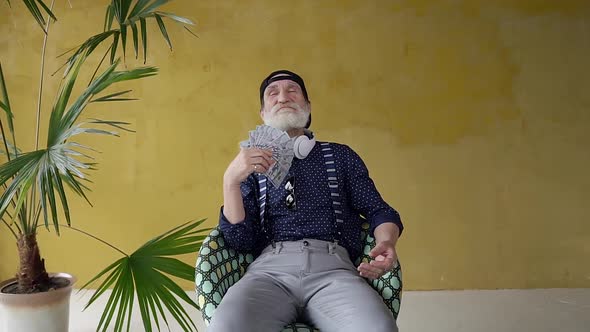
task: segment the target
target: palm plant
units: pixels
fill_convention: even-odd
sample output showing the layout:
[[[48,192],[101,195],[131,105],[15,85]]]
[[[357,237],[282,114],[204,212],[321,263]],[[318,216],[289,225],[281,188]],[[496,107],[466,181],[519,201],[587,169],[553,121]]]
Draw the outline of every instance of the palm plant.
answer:
[[[68,201],[72,192],[90,202],[87,196],[88,171],[96,169],[90,154],[96,150],[75,141],[82,134],[118,136],[114,128],[126,131],[129,123],[100,119],[80,120],[85,109],[93,103],[122,102],[132,99],[125,96],[131,90],[126,90],[105,94],[106,89],[124,82],[146,78],[157,74],[157,68],[148,66],[125,70],[117,70],[121,60],[116,56],[119,44],[125,58],[127,31],[131,33],[135,55],[137,59],[141,30],[144,64],[147,53],[148,38],[146,26],[148,20],[155,20],[168,45],[172,47],[163,18],[167,18],[185,25],[193,25],[190,20],[158,9],[170,0],[113,0],[107,7],[103,32],[93,36],[71,51],[71,55],[65,62],[63,73],[54,103],[51,107],[47,131],[47,139],[45,148],[39,148],[41,92],[37,104],[34,149],[28,152],[18,148],[14,124],[14,112],[11,106],[7,86],[0,62],[0,107],[5,113],[0,119],[1,149],[7,161],[0,166],[0,184],[3,190],[0,200],[0,219],[16,240],[20,260],[17,275],[19,293],[40,292],[49,288],[50,281],[37,242],[37,230],[43,226],[60,234],[60,227],[72,227]],[[196,327],[176,297],[196,308],[197,306],[168,275],[187,280],[193,280],[194,271],[191,266],[170,256],[196,252],[205,236],[206,229],[200,228],[202,220],[187,223],[149,241],[130,255],[109,244],[124,256],[105,269],[82,288],[106,276],[88,303],[89,306],[111,286],[113,289],[97,329],[105,331],[114,319],[115,331],[128,330],[134,301],[137,297],[146,332],[152,330],[152,319],[160,330],[158,315],[168,324],[163,306],[187,332]],[[89,56],[103,43],[107,43],[108,47],[88,84],[78,96],[73,96],[73,91]],[[22,0],[44,33],[48,34],[51,21],[57,19],[52,11],[53,1],[49,6],[41,0]],[[46,38],[43,43],[40,90],[42,92]],[[103,62],[110,52],[110,63],[102,70]],[[59,223],[62,212],[66,223]],[[43,12],[48,16],[44,20]]]

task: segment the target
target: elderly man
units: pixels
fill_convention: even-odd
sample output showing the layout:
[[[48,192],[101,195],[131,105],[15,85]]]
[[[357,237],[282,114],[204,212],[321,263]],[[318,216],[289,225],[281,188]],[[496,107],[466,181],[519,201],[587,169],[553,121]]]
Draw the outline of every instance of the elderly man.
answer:
[[[370,287],[364,278],[375,279],[394,268],[397,261],[395,246],[403,227],[398,213],[382,199],[368,173],[366,166],[358,155],[346,145],[316,141],[309,129],[311,122],[311,106],[303,79],[293,72],[282,70],[271,73],[260,85],[261,116],[265,124],[287,132],[295,141],[294,150],[296,156],[283,183],[277,187],[267,183],[264,173],[273,165],[272,152],[255,148],[242,149],[226,170],[223,183],[224,201],[220,216],[220,227],[228,245],[239,251],[252,252],[259,255],[249,267],[243,278],[230,288],[214,314],[209,330],[214,332],[259,331],[278,332],[286,325],[295,321],[304,321],[325,332],[361,331],[382,332],[397,331],[395,319],[375,290]],[[374,234],[377,244],[371,253],[372,261],[356,267],[352,263],[361,251],[360,235],[362,221],[361,216],[371,223],[370,233]]]

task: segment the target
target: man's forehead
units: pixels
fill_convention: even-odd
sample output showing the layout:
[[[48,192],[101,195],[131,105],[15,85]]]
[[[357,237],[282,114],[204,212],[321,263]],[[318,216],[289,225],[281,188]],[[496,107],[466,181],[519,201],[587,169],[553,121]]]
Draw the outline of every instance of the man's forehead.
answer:
[[[279,84],[285,84],[290,87],[296,87],[300,89],[301,89],[300,85],[296,82],[291,80],[288,75],[278,75],[274,77],[286,76],[285,77],[285,78],[274,82],[268,85],[266,89],[278,88]]]

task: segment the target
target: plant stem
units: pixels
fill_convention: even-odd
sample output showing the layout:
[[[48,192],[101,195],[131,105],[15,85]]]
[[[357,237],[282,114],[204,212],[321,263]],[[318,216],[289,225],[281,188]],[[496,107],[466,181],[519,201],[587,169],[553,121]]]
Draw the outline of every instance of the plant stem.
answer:
[[[44,36],[41,58],[40,81],[39,86],[40,84],[38,99],[38,104],[36,122],[36,129],[35,150],[38,150],[39,140],[40,124],[40,120],[42,97],[43,88],[44,72],[45,64],[46,46],[49,33],[49,26],[51,18],[48,14],[48,16],[45,29],[46,33]],[[55,0],[52,1],[50,8],[52,12]]]
[[[50,15],[48,14],[45,28],[45,32],[43,43],[41,58],[40,78],[39,87],[38,104],[36,117],[35,148],[35,152],[39,147],[40,121],[42,98],[43,90],[44,72],[45,64],[46,46],[49,33],[49,27],[51,19]],[[31,207],[30,221],[29,225],[33,225],[34,220],[34,212],[36,204],[36,181],[32,187],[30,198],[30,202],[29,206]],[[50,11],[53,11],[55,0],[52,0],[50,7]]]
[[[16,228],[19,235],[24,233],[23,232],[22,230],[19,226],[18,223],[13,222],[13,224]],[[14,218],[8,211],[4,212],[8,215],[11,220],[14,220]]]
[[[130,256],[118,248],[99,238],[93,235],[81,230],[71,226],[63,224],[60,224],[60,226],[71,229],[75,231],[79,232],[96,240],[108,246],[117,251],[123,255],[127,257],[129,257]]]
[[[7,222],[3,219],[2,220],[2,221],[7,227],[11,232],[13,234],[14,238],[18,240],[18,236],[17,235]]]
[[[19,270],[17,274],[18,284],[20,293],[31,293],[40,290],[49,285],[49,277],[46,271],[44,260],[41,258],[35,232],[31,234],[24,234],[18,238],[17,243],[19,255]]]
[[[38,226],[38,221],[40,216],[41,208],[41,204],[39,204],[37,210],[34,215],[33,222],[33,223],[35,230]]]

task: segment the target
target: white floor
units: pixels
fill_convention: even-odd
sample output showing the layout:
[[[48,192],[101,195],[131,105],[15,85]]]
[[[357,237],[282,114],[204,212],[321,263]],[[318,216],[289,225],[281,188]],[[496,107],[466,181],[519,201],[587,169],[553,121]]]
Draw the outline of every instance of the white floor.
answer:
[[[398,324],[401,332],[500,332],[590,332],[590,289],[542,289],[536,290],[459,291],[408,291],[404,292]],[[91,293],[73,295],[71,307],[71,325],[70,332],[94,332],[107,296],[104,297],[84,312],[80,312]],[[140,314],[135,310],[131,331],[143,331]],[[189,311],[193,316],[200,332],[206,331],[200,313],[193,309]],[[183,332],[179,325],[171,324],[170,332]],[[189,294],[194,298],[194,292]]]

